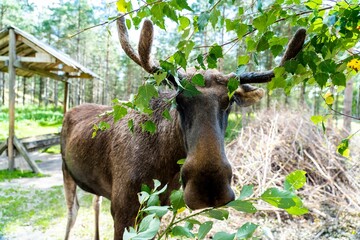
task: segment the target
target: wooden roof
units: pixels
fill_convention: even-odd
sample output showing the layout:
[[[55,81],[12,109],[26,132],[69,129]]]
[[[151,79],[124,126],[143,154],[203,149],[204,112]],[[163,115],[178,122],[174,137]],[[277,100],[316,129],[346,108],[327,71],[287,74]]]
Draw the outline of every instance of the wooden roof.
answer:
[[[91,79],[96,78],[100,79],[100,77],[96,74],[76,61],[66,54],[65,54],[45,43],[39,40],[32,35],[13,26],[9,26],[0,31],[0,71],[6,72],[8,71],[9,47],[9,29],[13,29],[16,37],[16,55],[17,57],[15,62],[16,72],[18,76],[30,77],[37,74],[42,76],[51,78],[62,81],[66,81],[70,78],[82,78]]]

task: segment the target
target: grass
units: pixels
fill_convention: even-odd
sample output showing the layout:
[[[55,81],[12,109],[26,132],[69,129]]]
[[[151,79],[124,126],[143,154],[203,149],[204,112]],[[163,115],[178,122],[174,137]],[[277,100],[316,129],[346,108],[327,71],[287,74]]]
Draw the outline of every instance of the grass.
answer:
[[[0,214],[1,218],[0,225],[0,236],[8,236],[12,234],[18,234],[26,231],[24,227],[29,227],[33,230],[41,232],[41,236],[53,236],[48,239],[62,239],[65,233],[67,210],[62,186],[58,186],[48,189],[40,189],[13,187],[0,190]],[[76,223],[71,234],[73,239],[92,239],[94,232],[91,228],[93,227],[94,215],[92,208],[92,195],[81,190],[78,192],[80,207]],[[110,214],[110,202],[105,199],[102,205],[102,210],[100,214],[101,223],[100,228],[102,239],[112,239],[113,235],[112,224],[112,218]]]
[[[27,171],[16,170],[12,171],[6,170],[0,170],[0,182],[9,181],[7,180],[22,178],[29,178],[40,177],[44,177],[47,175],[42,174],[32,173],[34,172],[25,170]]]
[[[29,137],[31,136],[52,133],[58,133],[62,123],[63,114],[61,109],[47,108],[47,109],[34,106],[27,106],[25,107],[17,107],[15,115],[16,122],[15,123],[15,135],[19,138]],[[8,108],[2,107],[0,109],[0,141],[3,141],[7,138],[9,129],[8,124]]]

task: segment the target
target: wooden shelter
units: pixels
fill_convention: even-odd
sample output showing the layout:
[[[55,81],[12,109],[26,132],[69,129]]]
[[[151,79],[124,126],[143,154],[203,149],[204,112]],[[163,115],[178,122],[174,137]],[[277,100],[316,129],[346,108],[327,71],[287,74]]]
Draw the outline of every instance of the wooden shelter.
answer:
[[[97,75],[71,58],[67,55],[55,49],[49,45],[39,40],[32,35],[21,30],[13,26],[9,26],[0,31],[0,71],[9,73],[9,135],[7,141],[0,145],[0,155],[4,150],[8,149],[9,166],[9,170],[13,170],[15,166],[14,155],[14,147],[20,152],[32,168],[34,172],[41,172],[35,162],[30,159],[25,147],[16,137],[14,133],[15,119],[15,87],[16,75],[26,77],[30,77],[36,75],[47,77],[63,82],[65,91],[64,96],[64,113],[67,109],[68,99],[68,80],[72,78],[83,78],[88,79],[99,78]]]

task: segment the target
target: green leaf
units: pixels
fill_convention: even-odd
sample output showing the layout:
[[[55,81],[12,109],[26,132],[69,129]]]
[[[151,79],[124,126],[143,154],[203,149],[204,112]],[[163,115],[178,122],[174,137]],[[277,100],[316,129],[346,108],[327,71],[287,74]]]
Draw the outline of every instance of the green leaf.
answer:
[[[258,42],[256,49],[257,53],[258,52],[264,51],[269,49],[270,45],[269,45],[267,37],[264,35],[263,35]]]
[[[212,239],[215,240],[233,240],[235,237],[235,233],[232,234],[224,232],[217,232],[213,237]]]
[[[143,191],[139,193],[138,194],[138,199],[140,204],[143,204],[149,199],[150,195],[150,194],[144,191]]]
[[[238,80],[234,78],[230,78],[227,84],[228,91],[228,95],[230,99],[238,88],[239,86],[239,82]]]
[[[252,185],[247,185],[243,186],[240,192],[240,195],[238,199],[240,200],[244,200],[246,198],[250,197],[253,193],[254,186]]]
[[[171,8],[170,8],[168,4],[165,4],[163,8],[163,13],[170,19],[177,23],[178,21],[178,19],[175,11]]]
[[[333,84],[338,86],[342,86],[346,87],[346,77],[343,72],[338,72],[336,73],[331,75],[332,82]]]
[[[134,132],[134,123],[133,119],[130,119],[128,122],[128,127],[131,132]]]
[[[127,9],[127,4],[129,4],[125,1],[127,0],[119,0],[116,2],[117,10],[122,13],[126,13]]]
[[[150,214],[154,214],[160,218],[165,215],[168,211],[169,210],[168,208],[170,207],[166,206],[150,206],[146,208],[142,210],[142,211],[146,212]]]
[[[215,58],[219,58],[223,57],[223,54],[222,47],[218,45],[215,45],[211,47],[209,53],[210,55],[214,55]]]
[[[238,211],[240,211],[248,213],[253,213],[257,212],[257,210],[253,205],[251,202],[247,201],[237,200],[235,200],[230,202],[225,206],[231,207]]]
[[[202,54],[199,54],[197,57],[197,61],[201,67],[202,69],[206,69],[205,65],[204,64],[204,59]]]
[[[248,63],[250,59],[250,56],[246,55],[238,57],[238,65],[244,65]]]
[[[153,191],[155,191],[161,186],[161,182],[159,180],[155,179],[153,179],[154,185]]]
[[[292,73],[293,75],[296,71],[298,65],[298,61],[294,60],[289,60],[285,62],[284,66],[286,71]]]
[[[296,204],[292,198],[294,197],[294,193],[291,192],[286,190],[282,190],[277,188],[269,188],[261,195],[261,199],[270,204],[276,207],[284,209],[287,209],[291,207],[296,205]]]
[[[186,158],[184,158],[179,160],[178,159],[177,164],[182,165],[185,163]]]
[[[179,18],[180,26],[179,25],[180,29],[180,30],[184,30],[185,29],[190,25],[190,21],[189,18],[188,18],[184,16],[180,16]]]
[[[328,59],[324,61],[319,64],[319,67],[322,72],[333,73],[337,72],[336,71],[337,66],[333,59]]]
[[[349,142],[349,140],[350,139],[346,138],[341,141],[341,142],[337,147],[337,152],[341,155],[348,158],[349,156],[350,158]]]
[[[190,229],[186,228],[182,226],[175,226],[172,230],[172,232],[171,232],[173,236],[178,236],[182,237],[193,238],[195,237],[194,234],[191,233]]]
[[[144,132],[145,131],[146,131],[150,133],[150,134],[154,134],[156,131],[156,126],[154,122],[150,120],[146,121],[146,122],[141,124],[141,126]]]
[[[181,84],[183,87],[183,95],[186,97],[191,97],[195,96],[199,94],[201,94],[201,92],[197,90],[195,86],[187,80],[183,80],[182,79]]]
[[[238,38],[243,38],[243,36],[247,33],[248,29],[248,25],[240,23],[238,24],[236,24],[235,30]]]
[[[158,93],[156,89],[153,85],[149,84],[145,84],[145,85],[139,87],[137,97],[136,95],[135,104],[137,108],[139,108],[140,111],[145,112],[148,110],[151,98],[158,97]]]
[[[327,73],[319,72],[317,73],[316,73],[314,77],[316,82],[317,82],[320,87],[323,88],[325,85],[329,77],[329,75]]]
[[[124,107],[120,105],[117,105],[113,106],[113,111],[114,109],[113,114],[114,122],[117,122],[118,121],[127,115],[127,109]]]
[[[168,109],[165,109],[162,114],[162,116],[166,119],[170,121],[172,120],[170,113]]]
[[[270,47],[271,52],[274,56],[278,56],[283,50],[283,46],[281,45],[274,45]]]
[[[215,29],[216,25],[219,20],[219,19],[221,16],[221,14],[219,10],[217,9],[213,9],[213,11],[211,11],[209,18],[209,20],[212,25],[213,29]]]
[[[172,209],[175,213],[178,209],[180,209],[186,206],[184,200],[183,195],[183,191],[179,190],[173,190],[170,196],[170,201]]]
[[[229,215],[229,212],[227,210],[221,209],[213,209],[208,212],[207,213],[208,216],[215,219],[222,220],[228,219]]]
[[[182,9],[187,9],[185,10],[193,11],[189,5],[188,5],[187,1],[181,0],[176,0],[177,5]]]
[[[200,225],[197,237],[199,238],[197,239],[204,239],[211,229],[212,229],[213,223],[212,221],[208,221]]]
[[[267,15],[263,14],[261,15],[253,20],[253,26],[254,24],[255,28],[257,28],[260,33],[264,32],[266,30],[267,26]]]
[[[197,85],[202,87],[205,86],[205,82],[204,78],[202,74],[197,74],[193,76],[191,80],[193,83]]]
[[[244,224],[238,229],[238,230],[236,234],[236,239],[246,239],[251,238],[256,229],[257,229],[258,225],[248,222]]]
[[[323,122],[324,119],[323,116],[319,115],[315,115],[313,116],[312,116],[310,120],[315,124],[317,124]]]
[[[208,23],[209,19],[210,16],[208,12],[202,12],[198,18],[197,23],[198,28],[201,33],[204,30]]]
[[[285,211],[292,215],[302,215],[308,213],[308,209],[304,207],[302,202],[300,198],[299,197],[295,195],[292,199],[295,203],[295,206],[293,206],[287,209],[285,209]]]
[[[154,74],[153,75],[158,86],[159,85],[160,85],[165,78],[166,78],[167,74],[166,72],[158,71]]]
[[[297,190],[301,188],[305,185],[306,181],[306,172],[301,170],[297,170],[287,175],[285,180],[284,185],[285,190],[293,191]]]
[[[176,63],[182,67],[183,69],[187,69],[186,68],[187,63],[186,58],[184,53],[180,51],[177,51],[173,56]]]
[[[139,232],[136,237],[136,239],[153,239],[159,230],[160,226],[160,221],[155,215],[154,213],[143,218],[139,225]]]

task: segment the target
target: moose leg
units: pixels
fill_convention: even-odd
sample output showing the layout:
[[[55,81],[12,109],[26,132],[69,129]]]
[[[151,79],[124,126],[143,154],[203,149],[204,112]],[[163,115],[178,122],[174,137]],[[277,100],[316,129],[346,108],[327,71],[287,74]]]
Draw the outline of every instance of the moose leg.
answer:
[[[67,226],[66,229],[65,240],[69,239],[69,235],[72,228],[76,220],[77,213],[79,208],[79,205],[78,200],[76,194],[76,188],[77,186],[74,180],[70,175],[64,163],[63,164],[63,168],[62,166],[63,174],[64,186],[65,196],[67,204],[68,212]]]
[[[129,192],[120,190],[115,193],[113,192],[111,203],[111,213],[113,217],[114,221],[114,240],[122,240],[123,238],[124,229],[130,226],[134,226],[135,219],[139,208],[138,200],[136,194]],[[132,187],[128,189],[133,189]]]
[[[95,214],[95,235],[94,239],[97,240],[99,240],[100,239],[99,234],[99,216],[100,210],[102,199],[102,197],[97,195],[94,195],[93,202],[93,206]]]

